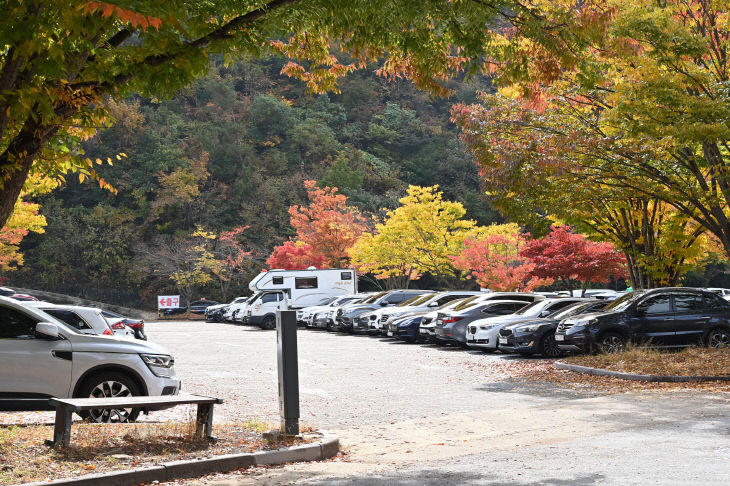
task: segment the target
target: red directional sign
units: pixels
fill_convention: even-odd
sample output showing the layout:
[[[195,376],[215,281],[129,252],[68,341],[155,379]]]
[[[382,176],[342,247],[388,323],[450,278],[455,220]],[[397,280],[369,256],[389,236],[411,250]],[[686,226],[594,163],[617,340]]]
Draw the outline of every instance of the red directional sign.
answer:
[[[162,309],[175,308],[179,307],[180,301],[180,295],[173,295],[171,296],[158,296],[158,309]]]

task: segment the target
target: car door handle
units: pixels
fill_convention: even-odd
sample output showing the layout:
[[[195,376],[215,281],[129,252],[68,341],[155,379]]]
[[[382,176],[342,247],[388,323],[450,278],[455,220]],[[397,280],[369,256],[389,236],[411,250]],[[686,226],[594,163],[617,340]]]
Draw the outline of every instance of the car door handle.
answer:
[[[73,355],[71,351],[57,351],[55,350],[51,352],[51,353],[53,357],[64,360],[72,361],[72,357]]]

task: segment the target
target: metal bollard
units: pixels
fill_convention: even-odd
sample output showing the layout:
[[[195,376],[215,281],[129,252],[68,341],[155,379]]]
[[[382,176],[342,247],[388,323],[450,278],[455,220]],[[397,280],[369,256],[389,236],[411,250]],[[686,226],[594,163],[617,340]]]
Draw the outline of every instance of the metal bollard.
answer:
[[[297,334],[296,312],[288,310],[278,310],[277,315],[277,350],[280,416],[281,420],[281,433],[285,435],[298,435],[300,414],[299,401]]]

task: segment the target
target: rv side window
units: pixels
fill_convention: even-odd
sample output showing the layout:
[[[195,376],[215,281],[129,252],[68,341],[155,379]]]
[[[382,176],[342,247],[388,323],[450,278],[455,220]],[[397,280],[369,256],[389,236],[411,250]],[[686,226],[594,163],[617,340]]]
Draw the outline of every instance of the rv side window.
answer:
[[[295,289],[314,289],[318,288],[317,277],[295,277]]]
[[[276,302],[281,299],[277,297],[281,294],[275,293],[270,293],[262,296],[261,301],[261,303],[265,303]]]
[[[271,279],[274,280],[271,282],[275,285],[282,285],[283,283],[283,277],[281,276],[275,276]]]
[[[341,272],[341,280],[350,280],[352,279],[352,275],[351,272]]]

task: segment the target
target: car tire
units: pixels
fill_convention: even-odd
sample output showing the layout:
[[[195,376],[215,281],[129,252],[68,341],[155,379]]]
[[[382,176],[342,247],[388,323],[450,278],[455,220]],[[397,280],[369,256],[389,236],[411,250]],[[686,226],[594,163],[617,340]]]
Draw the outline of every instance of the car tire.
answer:
[[[707,334],[706,345],[709,347],[717,349],[725,347],[730,347],[730,332],[724,329],[717,328],[712,330]]]
[[[274,316],[268,315],[264,317],[261,328],[267,330],[272,330],[276,328],[276,320]]]
[[[624,336],[615,332],[606,332],[599,337],[597,341],[597,348],[600,353],[610,354],[622,352],[626,349],[626,340]]]
[[[326,322],[326,331],[330,332],[334,332],[334,328],[332,323],[331,323],[329,319]]]
[[[549,332],[541,339],[539,347],[540,353],[543,357],[552,359],[561,357],[563,353],[558,346],[556,341],[554,332]]]
[[[77,398],[105,398],[139,396],[143,395],[137,383],[124,374],[116,372],[108,372],[92,376],[86,380],[80,388],[78,394]],[[127,409],[105,409],[91,410],[81,413],[82,418],[99,423],[117,423],[134,422],[142,410],[138,408],[129,408]]]

